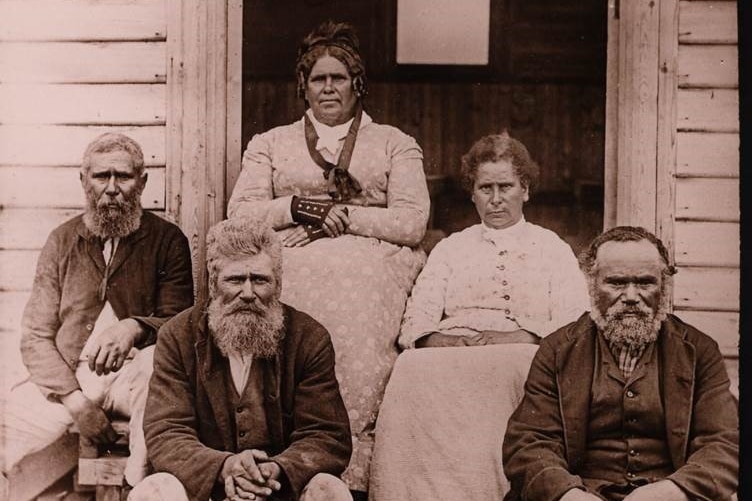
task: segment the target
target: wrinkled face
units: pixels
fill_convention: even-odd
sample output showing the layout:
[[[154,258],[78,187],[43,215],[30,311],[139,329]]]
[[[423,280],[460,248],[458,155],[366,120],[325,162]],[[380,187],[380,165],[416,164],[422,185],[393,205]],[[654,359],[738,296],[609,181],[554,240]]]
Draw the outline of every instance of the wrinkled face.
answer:
[[[593,298],[598,311],[604,316],[614,317],[618,320],[633,318],[653,318],[658,311],[662,301],[662,273],[663,265],[659,252],[653,244],[646,240],[621,242],[610,241],[603,244],[596,254]]]
[[[523,203],[529,200],[528,188],[522,185],[511,163],[505,160],[500,160],[496,162],[488,162],[480,165],[477,170],[473,189],[472,200],[481,219],[488,226],[495,229],[506,228],[516,223],[523,217]]]
[[[135,197],[139,197],[146,182],[146,174],[138,176],[130,155],[126,151],[119,150],[110,152],[92,154],[90,166],[87,172],[81,175],[81,181],[88,198],[94,200],[98,208],[114,211],[122,210],[127,201],[131,200]]]
[[[306,98],[317,120],[331,126],[338,125],[346,122],[354,116],[358,97],[354,92],[352,79],[345,65],[337,59],[328,55],[324,55],[316,61],[306,83]]]
[[[272,258],[263,251],[255,255],[239,258],[229,258],[221,262],[217,275],[217,280],[215,296],[226,307],[225,312],[231,314],[240,311],[250,311],[254,313],[264,313],[266,308],[277,295],[278,283],[274,275],[273,262]]]

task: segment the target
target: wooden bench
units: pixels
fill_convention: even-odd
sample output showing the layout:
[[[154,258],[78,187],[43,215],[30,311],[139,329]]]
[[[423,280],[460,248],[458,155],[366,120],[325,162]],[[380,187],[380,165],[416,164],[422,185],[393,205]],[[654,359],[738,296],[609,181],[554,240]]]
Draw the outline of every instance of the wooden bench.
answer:
[[[124,482],[124,472],[129,452],[129,434],[128,421],[114,420],[112,425],[119,438],[115,443],[104,446],[98,446],[83,437],[79,437],[78,470],[76,474],[76,489],[82,492],[95,492],[95,501],[120,501],[122,489]]]

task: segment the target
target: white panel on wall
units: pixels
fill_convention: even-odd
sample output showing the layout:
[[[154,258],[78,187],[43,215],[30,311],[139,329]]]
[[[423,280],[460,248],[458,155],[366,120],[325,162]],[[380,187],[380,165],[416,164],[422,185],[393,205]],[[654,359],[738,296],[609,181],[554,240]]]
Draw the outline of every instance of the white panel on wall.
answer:
[[[455,0],[397,0],[397,51],[396,60],[398,64],[439,64],[462,65],[484,65],[489,63],[489,56],[490,0],[464,0],[460,2]]]

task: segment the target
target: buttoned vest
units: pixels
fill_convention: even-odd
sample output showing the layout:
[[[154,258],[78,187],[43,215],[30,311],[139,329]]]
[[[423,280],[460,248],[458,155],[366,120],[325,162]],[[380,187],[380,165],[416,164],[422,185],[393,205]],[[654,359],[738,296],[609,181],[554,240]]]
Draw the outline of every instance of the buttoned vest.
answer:
[[[235,451],[239,452],[248,449],[268,450],[270,443],[269,432],[264,405],[262,364],[255,361],[252,365],[246,386],[243,391],[242,396],[238,394],[233,384],[228,362],[225,368],[230,388],[228,393],[233,412],[233,418],[235,442]]]
[[[655,344],[647,348],[630,377],[625,380],[605,341],[598,335],[596,361],[592,385],[586,456],[579,474],[585,479],[599,479],[598,484],[630,485],[636,486],[668,476],[674,471],[666,438],[665,417],[660,386],[660,370],[657,350]]]

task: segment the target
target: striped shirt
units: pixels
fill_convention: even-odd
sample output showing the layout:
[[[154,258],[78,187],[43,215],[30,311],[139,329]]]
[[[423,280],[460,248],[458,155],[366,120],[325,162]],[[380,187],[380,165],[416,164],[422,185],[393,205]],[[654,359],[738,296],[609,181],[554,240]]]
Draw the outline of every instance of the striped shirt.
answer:
[[[636,347],[632,347],[622,343],[609,341],[608,344],[609,348],[617,363],[625,380],[628,380],[645,350],[651,343],[646,344]]]

